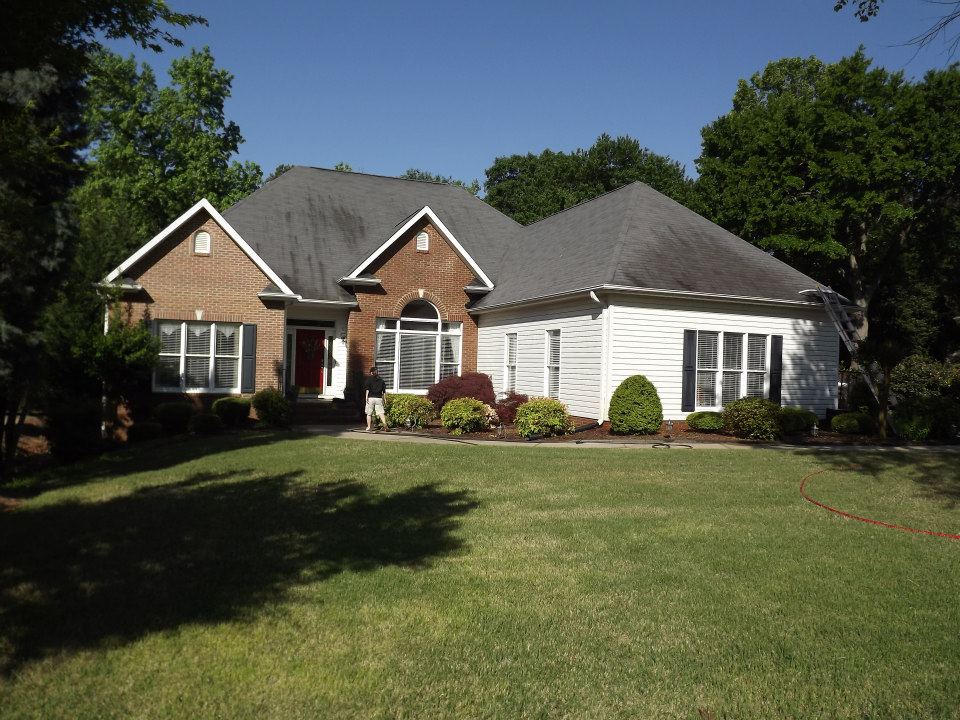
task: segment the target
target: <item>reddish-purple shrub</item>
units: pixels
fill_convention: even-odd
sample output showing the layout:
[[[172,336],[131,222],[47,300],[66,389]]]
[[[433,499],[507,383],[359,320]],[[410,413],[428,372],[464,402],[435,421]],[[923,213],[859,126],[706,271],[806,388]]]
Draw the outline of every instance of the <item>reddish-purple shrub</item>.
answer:
[[[494,406],[494,408],[501,422],[505,424],[513,424],[518,407],[530,399],[527,395],[513,392],[509,394]]]
[[[450,376],[429,387],[427,391],[427,397],[432,402],[438,413],[447,402],[455,398],[470,397],[492,406],[495,404],[495,396],[491,379],[488,375],[476,372],[471,372],[458,376]]]

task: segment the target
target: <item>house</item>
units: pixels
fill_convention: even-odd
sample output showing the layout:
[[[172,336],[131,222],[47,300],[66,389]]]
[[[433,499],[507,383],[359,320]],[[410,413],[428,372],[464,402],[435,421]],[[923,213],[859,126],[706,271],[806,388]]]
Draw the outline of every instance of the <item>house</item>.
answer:
[[[574,415],[605,420],[611,394],[626,376],[643,373],[657,386],[667,419],[680,419],[693,410],[716,409],[743,395],[759,396],[822,413],[836,405],[838,334],[813,290],[817,282],[642,183],[634,183],[524,227],[457,186],[295,166],[222,213],[202,199],[107,275],[106,282],[120,288],[129,317],[149,319],[160,338],[161,357],[153,378],[154,393],[207,397],[277,387],[311,398],[351,398],[359,379],[374,362],[393,391],[420,393],[445,376],[475,370],[490,374],[497,390],[560,398]]]

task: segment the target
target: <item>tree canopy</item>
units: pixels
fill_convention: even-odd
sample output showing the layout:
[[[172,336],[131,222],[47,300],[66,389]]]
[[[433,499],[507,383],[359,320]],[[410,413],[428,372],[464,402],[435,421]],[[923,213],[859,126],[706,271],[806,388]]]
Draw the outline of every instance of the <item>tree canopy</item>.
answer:
[[[473,195],[477,195],[481,189],[479,181],[475,179],[468,183],[462,180],[456,179],[451,176],[446,176],[415,168],[410,168],[398,177],[405,179],[422,181],[453,185],[461,187],[472,193]]]
[[[545,150],[537,156],[532,153],[498,157],[486,172],[485,201],[524,225],[530,223],[635,181],[641,181],[680,202],[689,201],[692,184],[681,164],[641,146],[637,140],[628,136],[614,138],[603,133],[589,149],[576,149],[569,153]]]
[[[703,129],[697,192],[706,214],[717,223],[761,247],[769,249],[817,279],[832,285],[864,309],[864,335],[870,332],[870,322],[878,322],[882,331],[932,346],[946,341],[952,324],[945,319],[956,312],[957,209],[960,193],[960,72],[956,67],[930,72],[919,82],[908,82],[903,75],[872,67],[862,50],[831,65],[814,58],[791,58],[774,62],[738,86],[731,111]]]

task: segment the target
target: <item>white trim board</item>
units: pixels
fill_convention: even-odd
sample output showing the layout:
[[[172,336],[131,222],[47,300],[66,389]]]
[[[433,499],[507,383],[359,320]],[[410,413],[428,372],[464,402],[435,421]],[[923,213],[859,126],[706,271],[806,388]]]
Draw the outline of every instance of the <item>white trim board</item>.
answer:
[[[125,260],[105,277],[104,282],[112,283],[133,265],[144,257],[199,211],[205,209],[227,234],[267,277],[285,294],[294,295],[293,291],[281,279],[253,249],[243,239],[205,197],[195,204],[156,235]]]
[[[425,206],[413,215],[388,239],[356,268],[341,280],[345,281],[355,281],[364,270],[391,247],[396,241],[418,222],[425,217],[439,230],[461,258],[489,290],[494,287],[490,279],[429,206]]]

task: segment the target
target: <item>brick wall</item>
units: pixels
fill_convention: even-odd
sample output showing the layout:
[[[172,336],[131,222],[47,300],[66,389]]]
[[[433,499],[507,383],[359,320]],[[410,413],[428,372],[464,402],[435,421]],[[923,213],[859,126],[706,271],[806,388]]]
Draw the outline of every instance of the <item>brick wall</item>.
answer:
[[[201,320],[257,324],[256,371],[256,388],[279,387],[278,371],[282,365],[285,315],[283,303],[262,301],[257,295],[270,281],[253,262],[206,212],[200,211],[125,274],[141,282],[144,291],[123,302],[125,316],[132,321],[143,319],[196,320],[198,310],[203,312]],[[206,230],[211,236],[210,255],[196,255],[193,248],[193,235],[200,230]]]
[[[443,321],[463,322],[462,357],[462,372],[476,371],[477,343],[477,324],[464,308],[470,298],[462,289],[474,279],[474,274],[432,224],[425,220],[414,227],[368,270],[382,281],[381,287],[358,288],[356,293],[359,309],[351,311],[348,322],[348,385],[356,386],[357,381],[373,364],[375,336],[375,321],[377,317],[398,317],[406,304],[420,296],[418,291],[423,290],[423,298],[433,303],[438,309]],[[430,238],[428,252],[416,251],[415,235],[425,230]]]

